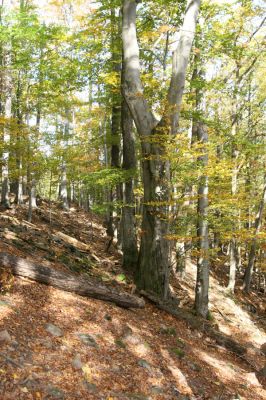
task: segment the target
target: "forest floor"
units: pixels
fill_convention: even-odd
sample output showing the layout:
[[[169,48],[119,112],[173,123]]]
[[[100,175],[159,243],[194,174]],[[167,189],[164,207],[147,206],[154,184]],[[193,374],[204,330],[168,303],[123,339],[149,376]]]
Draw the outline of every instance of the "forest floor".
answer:
[[[210,291],[210,309],[219,329],[249,349],[243,358],[218,345],[211,338],[199,331],[191,329],[185,321],[176,319],[147,302],[144,309],[122,309],[110,303],[82,297],[24,279],[6,276],[0,296],[0,400],[56,399],[77,400],[83,399],[126,400],[194,399],[227,400],[237,399],[262,400],[266,398],[265,380],[256,373],[264,366],[265,358],[259,347],[266,342],[265,323],[265,298],[256,294],[244,295],[239,291],[233,296],[227,293],[221,278],[213,270]],[[45,201],[34,214],[32,223],[26,222],[26,208],[22,207],[0,212],[0,252],[7,252],[60,270],[86,273],[90,278],[121,291],[130,292],[132,287],[130,278],[121,270],[121,255],[112,245],[109,253],[106,252],[107,238],[100,217],[74,209],[67,213],[62,211],[54,203],[50,211]],[[191,264],[185,279],[181,283],[173,276],[171,285],[181,300],[181,307],[190,308],[192,304],[195,278],[195,265]],[[256,313],[249,312],[251,303]]]

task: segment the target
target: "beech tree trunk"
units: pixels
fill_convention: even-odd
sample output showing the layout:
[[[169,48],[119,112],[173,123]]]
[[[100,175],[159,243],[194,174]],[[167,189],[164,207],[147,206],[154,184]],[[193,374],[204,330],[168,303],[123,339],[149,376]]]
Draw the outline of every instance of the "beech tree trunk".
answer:
[[[110,159],[111,167],[118,169],[120,168],[120,139],[121,117],[121,94],[118,86],[115,88],[111,86],[112,109],[111,122],[111,155]],[[120,84],[119,78],[121,73],[122,51],[120,43],[122,42],[120,36],[121,31],[116,14],[116,10],[112,8],[110,17],[111,27],[111,41],[110,46],[112,67],[112,71],[116,76]],[[118,224],[117,209],[113,204],[122,200],[121,185],[117,184],[116,186],[110,187],[109,192],[107,220],[107,232],[110,237],[109,248],[115,235],[120,241],[119,233],[117,228]]]
[[[250,290],[252,279],[254,268],[255,261],[256,257],[256,253],[258,237],[257,237],[260,231],[261,225],[262,225],[263,213],[266,201],[266,185],[265,183],[262,194],[262,198],[260,202],[259,209],[255,222],[255,224],[254,228],[255,228],[254,236],[252,240],[250,251],[249,253],[248,264],[244,277],[243,289],[247,292],[251,291]],[[264,179],[266,180],[266,175]]]
[[[5,208],[9,208],[10,205],[9,196],[9,151],[8,147],[10,142],[10,121],[12,114],[12,88],[11,63],[11,46],[3,49],[3,63],[5,67],[6,71],[4,77],[4,89],[5,93],[4,112],[5,121],[4,130],[3,140],[4,144],[4,149],[2,159],[2,182],[1,199],[1,203]]]
[[[28,260],[5,253],[0,253],[0,267],[9,269],[12,274],[23,277],[70,292],[73,292],[82,296],[89,297],[112,302],[119,306],[126,308],[143,308],[145,305],[144,300],[135,296],[125,293],[118,293],[108,288],[96,284],[92,282],[89,282],[87,277],[79,277],[72,274],[62,272],[51,269],[42,265],[38,265]]]
[[[209,301],[208,297],[209,289],[209,244],[208,221],[208,177],[205,170],[208,165],[208,151],[207,147],[208,143],[208,135],[207,128],[202,120],[202,114],[204,110],[203,103],[203,96],[202,89],[197,89],[196,100],[196,107],[201,119],[195,122],[196,126],[198,144],[201,144],[201,154],[198,158],[198,165],[202,170],[202,174],[199,179],[198,194],[198,201],[197,214],[198,218],[197,227],[197,247],[198,251],[197,264],[197,269],[195,305],[196,313],[207,319],[208,314],[208,305]],[[200,72],[197,76],[202,78]]]
[[[123,257],[123,267],[134,271],[136,267],[138,258],[138,252],[136,232],[135,210],[134,197],[134,176],[129,176],[123,186],[123,204],[121,222],[121,234]],[[121,107],[122,112],[121,117],[121,122],[123,142],[123,169],[133,174],[136,168],[135,139],[133,121],[127,103],[123,97]],[[123,69],[121,82],[123,87],[124,75],[124,67]]]
[[[144,193],[141,240],[138,264],[135,277],[138,288],[155,294],[159,297],[165,299],[168,295],[169,286],[170,254],[170,248],[167,236],[169,232],[168,213],[170,172],[170,166],[166,156],[164,143],[168,140],[170,133],[175,134],[177,130],[179,114],[185,81],[185,75],[195,31],[197,17],[200,1],[198,0],[193,1],[189,0],[185,15],[178,46],[173,59],[173,71],[165,110],[160,122],[156,120],[143,94],[143,87],[140,76],[139,48],[136,31],[136,0],[123,0],[123,29],[122,34],[125,69],[125,79],[123,87],[123,94],[127,103],[139,134],[141,138]]]

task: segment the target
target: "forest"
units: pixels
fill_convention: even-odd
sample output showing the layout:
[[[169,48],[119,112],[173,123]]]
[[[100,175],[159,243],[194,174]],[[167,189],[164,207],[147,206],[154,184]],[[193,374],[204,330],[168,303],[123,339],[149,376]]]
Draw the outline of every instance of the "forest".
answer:
[[[175,400],[264,400],[266,395],[266,209],[266,80],[266,9],[264,0],[94,0],[0,0],[0,366],[0,400],[24,399]]]

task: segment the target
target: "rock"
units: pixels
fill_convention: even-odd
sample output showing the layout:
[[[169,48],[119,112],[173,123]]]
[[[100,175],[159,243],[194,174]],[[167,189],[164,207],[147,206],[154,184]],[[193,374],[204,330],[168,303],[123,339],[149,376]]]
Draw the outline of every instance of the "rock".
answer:
[[[85,380],[84,383],[83,381],[84,386],[88,392],[92,393],[96,393],[94,392],[98,391],[98,389],[96,385]]]
[[[263,354],[266,356],[266,342],[263,344],[262,344],[260,348]]]
[[[77,335],[79,338],[85,345],[93,347],[98,347],[98,345],[94,338],[91,335],[87,334],[82,334],[78,333]]]
[[[11,337],[8,332],[7,330],[2,330],[4,331],[0,331],[0,344],[9,343],[13,342],[12,341]]]
[[[49,323],[45,325],[45,330],[51,334],[51,335],[55,337],[59,337],[63,336],[63,334],[62,330],[58,327],[52,324]]]
[[[0,300],[0,307],[12,307],[10,303],[4,300]]]
[[[266,364],[258,373],[259,376],[266,377]]]
[[[151,366],[146,360],[142,359],[141,358],[138,362],[138,365],[150,371],[151,370]]]
[[[164,325],[161,325],[160,328],[159,332],[162,334],[166,334],[172,336],[177,336],[177,333],[175,328],[173,327],[168,327]]]
[[[187,364],[190,369],[196,372],[200,372],[202,369],[200,366],[195,363],[188,361],[187,360]]]
[[[141,393],[125,393],[125,395],[126,395],[128,399],[137,400],[151,400],[150,397],[148,397],[145,395]]]
[[[60,389],[51,385],[50,385],[46,388],[46,392],[49,397],[50,395],[52,399],[56,399],[63,400],[65,399],[65,395],[63,391]]]
[[[151,391],[152,394],[162,394],[164,390],[161,387],[157,386],[153,385],[155,386],[152,386]]]
[[[52,340],[49,338],[47,339],[40,339],[39,341],[40,345],[41,345],[47,349],[52,349],[54,345],[53,344]]]
[[[72,362],[72,365],[74,369],[78,370],[82,369],[83,365],[82,360],[81,362],[81,357],[78,353],[74,358]]]
[[[247,355],[252,356],[259,356],[261,353],[262,352],[258,349],[253,347],[248,347],[247,350]]]

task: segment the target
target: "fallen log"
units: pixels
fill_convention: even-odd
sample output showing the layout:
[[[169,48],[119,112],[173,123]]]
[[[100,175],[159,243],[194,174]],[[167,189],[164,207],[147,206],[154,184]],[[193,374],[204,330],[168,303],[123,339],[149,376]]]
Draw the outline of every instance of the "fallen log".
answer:
[[[7,269],[14,275],[31,279],[31,280],[58,288],[66,291],[75,293],[85,297],[90,297],[106,301],[112,302],[121,307],[126,308],[142,308],[146,305],[143,299],[126,293],[118,293],[104,286],[90,282],[87,277],[77,276],[73,274],[63,272],[52,269],[42,265],[38,265],[28,260],[6,253],[0,252],[0,270],[3,268]]]
[[[176,307],[172,307],[171,304],[162,301],[158,299],[154,296],[142,290],[140,294],[149,300],[153,303],[160,309],[180,320],[184,320],[192,329],[198,330],[204,333],[216,341],[217,344],[224,347],[239,356],[242,356],[247,353],[247,348],[243,346],[225,334],[224,334],[218,330],[218,327],[214,327],[209,321],[205,320],[194,315],[188,311],[180,309]]]

